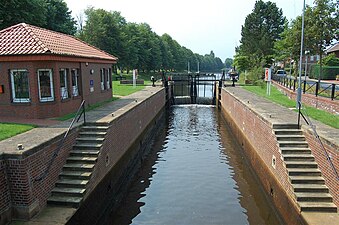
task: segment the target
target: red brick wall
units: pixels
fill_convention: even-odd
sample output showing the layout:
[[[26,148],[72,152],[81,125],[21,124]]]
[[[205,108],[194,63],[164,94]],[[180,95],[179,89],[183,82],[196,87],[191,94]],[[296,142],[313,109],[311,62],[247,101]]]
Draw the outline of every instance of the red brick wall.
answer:
[[[0,67],[0,85],[4,85],[4,89],[5,93],[0,94],[0,116],[10,116],[28,118],[44,118],[57,117],[76,111],[80,104],[83,97],[86,101],[86,105],[96,103],[110,99],[112,96],[112,89],[107,89],[101,92],[100,83],[100,68],[110,69],[112,64],[85,63],[73,62],[34,61],[36,62],[4,62]],[[27,69],[29,73],[30,97],[32,102],[28,103],[11,103],[11,88],[9,70],[12,69]],[[67,99],[61,100],[59,69],[79,69],[80,73],[80,82],[79,86],[80,92],[80,96],[75,97],[71,97]],[[55,100],[51,102],[39,102],[37,69],[52,69],[53,73],[53,80],[54,96]],[[94,92],[89,92],[89,84],[90,80],[93,80],[94,86]],[[71,94],[71,75],[69,71],[69,83],[68,85],[69,91]],[[94,69],[94,73],[90,74],[90,69]]]
[[[336,179],[335,173],[331,166],[321,145],[311,131],[306,131],[305,134],[306,139],[320,169],[325,180],[325,182],[328,187],[333,198],[334,203],[339,207],[339,180]],[[321,138],[324,147],[328,153],[337,172],[339,172],[339,147],[332,144],[325,140]]]
[[[21,155],[5,155],[3,161],[1,161],[0,166],[5,165],[5,168],[0,167],[0,179],[1,183],[0,187],[1,193],[0,213],[6,210],[8,203],[3,205],[4,200],[8,201],[10,199],[10,204],[13,218],[19,218],[28,219],[30,218],[46,205],[48,197],[52,188],[53,188],[60,172],[71,149],[75,142],[75,139],[78,135],[78,129],[76,128],[71,131],[59,153],[52,165],[46,177],[40,181],[35,181],[46,169],[54,152],[58,147],[63,134],[56,137],[48,142],[29,150]],[[10,198],[6,196],[10,193]]]
[[[307,94],[302,94],[302,103],[319,109],[327,111],[333,114],[339,114],[339,101],[337,100],[331,100],[330,98],[320,97],[322,96],[315,97],[317,96],[309,94],[305,93]],[[296,92],[294,92],[283,86],[275,82],[273,82],[278,89],[280,90],[291,99],[296,100]]]
[[[5,161],[1,159],[0,162],[0,208],[0,224],[5,224],[9,222],[10,220],[10,212],[11,200],[6,171],[6,168]]]
[[[114,119],[110,125],[105,141],[98,159],[89,185],[89,189],[92,190],[118,162],[149,124],[165,105],[165,91],[163,88],[162,90],[141,103],[131,103],[137,105],[129,110],[129,111]],[[108,157],[109,162],[106,166],[106,159]],[[86,192],[87,196],[90,192]]]
[[[282,156],[279,150],[275,135],[272,129],[272,124],[257,113],[253,111],[242,102],[241,102],[232,95],[223,89],[222,88],[221,108],[233,132],[242,146],[245,155],[248,162],[251,166],[261,183],[264,191],[279,212],[287,224],[300,224],[299,211],[292,197],[293,193],[286,169],[282,159]],[[276,168],[273,168],[272,163],[272,156],[275,156],[276,160]]]

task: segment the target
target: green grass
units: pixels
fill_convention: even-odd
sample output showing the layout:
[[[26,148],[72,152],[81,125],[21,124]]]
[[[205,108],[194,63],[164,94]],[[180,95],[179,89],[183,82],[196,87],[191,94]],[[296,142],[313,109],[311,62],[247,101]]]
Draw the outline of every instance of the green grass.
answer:
[[[0,141],[11,137],[21,133],[25,132],[34,128],[36,126],[32,125],[19,124],[7,123],[0,123]]]
[[[122,84],[121,86],[120,81],[113,81],[113,94],[119,96],[126,96],[138,91],[139,91],[145,88],[145,85],[136,85],[135,87],[132,85]]]
[[[104,105],[107,103],[114,101],[120,98],[116,97],[112,97],[111,99],[101,102],[100,102],[87,106],[85,110],[87,112]],[[73,118],[74,118],[76,112],[68,114],[67,114],[61,117],[55,118],[56,120],[63,121]]]
[[[273,86],[271,86],[271,95],[269,96],[266,95],[266,87],[252,86],[244,86],[243,88],[249,91],[265,98],[279,104],[288,108],[294,108],[296,107],[296,103],[295,101],[290,99],[286,96],[283,94]],[[322,110],[317,109],[313,107],[303,105],[306,110],[307,114],[309,117],[319,121],[334,128],[339,129],[339,117],[337,116]]]

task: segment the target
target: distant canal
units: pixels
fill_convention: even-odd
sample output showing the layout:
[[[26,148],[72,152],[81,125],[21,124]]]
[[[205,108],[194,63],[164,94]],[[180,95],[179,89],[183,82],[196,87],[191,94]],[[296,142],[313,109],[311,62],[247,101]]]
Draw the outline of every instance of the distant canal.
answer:
[[[166,128],[158,134],[152,151],[147,157],[131,185],[128,194],[117,211],[105,216],[103,224],[112,225],[122,225],[126,224],[145,225],[221,225],[252,224],[256,225],[281,224],[274,212],[268,204],[258,184],[254,179],[241,153],[241,149],[235,141],[224,120],[214,107],[207,106],[187,105],[172,107],[171,114]]]

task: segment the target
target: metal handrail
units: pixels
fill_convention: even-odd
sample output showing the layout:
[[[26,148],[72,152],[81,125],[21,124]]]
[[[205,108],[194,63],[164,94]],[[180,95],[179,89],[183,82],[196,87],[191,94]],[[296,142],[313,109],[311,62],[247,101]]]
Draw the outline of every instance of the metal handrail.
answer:
[[[309,118],[307,114],[307,113],[306,109],[303,109],[305,114],[305,115],[301,112],[302,106],[301,102],[299,100],[298,105],[299,110],[298,119],[298,128],[300,124],[300,115],[301,115],[307,124],[310,125],[315,135],[317,140],[325,154],[328,161],[330,165],[336,176],[336,179],[339,180],[339,176],[337,171],[329,155],[320,138],[316,130],[316,128],[315,126]]]
[[[34,182],[40,181],[44,179],[48,174],[52,165],[53,164],[61,149],[62,148],[66,138],[68,135],[76,120],[77,123],[83,114],[84,116],[84,124],[86,123],[85,108],[85,100],[83,100],[76,113],[71,123],[68,128],[68,129],[59,143],[59,144],[58,148],[54,151],[54,153],[51,158],[48,165],[43,173],[38,177],[34,179]]]

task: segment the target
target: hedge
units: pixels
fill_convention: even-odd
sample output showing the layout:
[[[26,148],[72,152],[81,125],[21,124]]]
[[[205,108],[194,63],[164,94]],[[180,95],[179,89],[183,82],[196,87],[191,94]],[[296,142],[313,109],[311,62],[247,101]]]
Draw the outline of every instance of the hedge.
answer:
[[[335,80],[337,75],[339,75],[339,66],[322,66],[322,71],[321,80]],[[310,69],[310,72],[309,77],[314,79],[318,79],[320,67],[320,65],[312,65]]]

